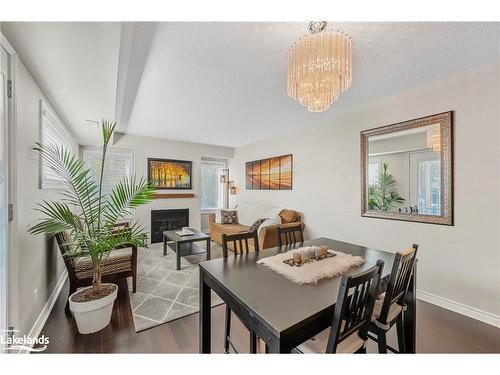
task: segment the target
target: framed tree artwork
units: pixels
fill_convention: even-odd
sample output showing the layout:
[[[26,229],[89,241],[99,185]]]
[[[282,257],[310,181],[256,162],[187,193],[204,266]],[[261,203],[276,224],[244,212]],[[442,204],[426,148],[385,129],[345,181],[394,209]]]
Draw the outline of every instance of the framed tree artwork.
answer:
[[[167,159],[147,158],[148,168],[148,179],[152,187],[159,190],[187,190],[192,189],[192,161]]]

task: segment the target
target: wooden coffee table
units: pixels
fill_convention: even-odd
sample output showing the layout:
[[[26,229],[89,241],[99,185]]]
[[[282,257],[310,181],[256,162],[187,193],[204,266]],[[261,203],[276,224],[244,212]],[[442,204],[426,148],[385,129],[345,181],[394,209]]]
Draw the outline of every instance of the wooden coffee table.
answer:
[[[171,249],[176,252],[176,269],[180,271],[180,263],[181,257],[206,252],[207,254],[207,260],[210,260],[210,236],[204,233],[191,228],[192,235],[179,236],[175,233],[180,230],[163,231],[163,254],[167,255],[168,242],[171,242]],[[206,249],[199,246],[194,242],[206,241]]]

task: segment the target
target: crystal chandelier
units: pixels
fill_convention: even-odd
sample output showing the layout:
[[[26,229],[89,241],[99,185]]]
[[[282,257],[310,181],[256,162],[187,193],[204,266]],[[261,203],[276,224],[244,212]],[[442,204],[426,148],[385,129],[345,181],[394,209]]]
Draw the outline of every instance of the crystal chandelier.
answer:
[[[324,20],[320,22],[310,22],[309,27],[310,35],[305,36],[296,41],[289,51],[288,58],[287,91],[289,96],[303,105],[311,112],[321,112],[329,108],[339,95],[351,86],[352,44],[351,38],[344,32],[325,31],[327,24]]]
[[[441,146],[441,142],[440,129],[438,128],[433,128],[435,129],[428,130],[426,134],[427,142],[427,146],[428,148],[432,148],[432,150],[436,152],[440,152]]]

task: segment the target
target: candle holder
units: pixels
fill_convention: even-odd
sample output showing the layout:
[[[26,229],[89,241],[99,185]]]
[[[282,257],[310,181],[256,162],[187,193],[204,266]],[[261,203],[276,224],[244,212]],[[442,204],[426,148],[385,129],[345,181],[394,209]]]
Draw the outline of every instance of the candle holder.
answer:
[[[328,253],[328,247],[325,245],[323,245],[319,248],[321,248],[321,256],[326,256]]]
[[[302,249],[298,249],[292,252],[292,258],[286,259],[282,262],[286,264],[293,267],[300,267],[305,264],[313,262],[319,261],[336,256],[336,253],[332,251],[330,252],[326,246],[324,247],[317,247]]]
[[[294,251],[293,254],[293,262],[296,264],[300,264],[302,261],[301,252],[299,251]]]
[[[315,248],[314,251],[314,256],[316,259],[320,259],[322,255],[322,249],[320,248]]]

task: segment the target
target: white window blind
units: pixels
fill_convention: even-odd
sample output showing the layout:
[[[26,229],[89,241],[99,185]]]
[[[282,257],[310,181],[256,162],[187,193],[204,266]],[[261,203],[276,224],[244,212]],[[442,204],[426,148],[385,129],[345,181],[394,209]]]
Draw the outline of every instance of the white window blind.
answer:
[[[118,183],[125,179],[129,180],[133,173],[133,156],[132,152],[126,150],[108,149],[106,156],[106,162],[103,177],[103,194],[107,199],[110,193]],[[83,149],[83,159],[96,181],[99,181],[101,170],[102,151],[100,149],[90,148]]]
[[[76,150],[76,145],[72,138],[71,134],[63,123],[52,109],[42,100],[40,100],[40,112],[41,134],[40,141],[43,146],[62,146],[74,153]],[[41,189],[52,188],[57,188],[61,187],[61,178],[57,175],[46,165],[45,161],[42,156],[41,165]]]

